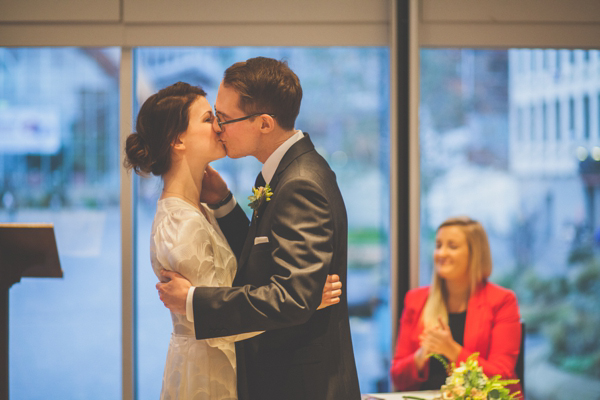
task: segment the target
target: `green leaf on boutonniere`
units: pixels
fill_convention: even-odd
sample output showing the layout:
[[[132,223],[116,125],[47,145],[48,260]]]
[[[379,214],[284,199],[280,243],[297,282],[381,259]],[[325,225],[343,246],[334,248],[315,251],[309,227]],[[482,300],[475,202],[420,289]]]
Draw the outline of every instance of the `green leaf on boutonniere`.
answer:
[[[257,188],[252,187],[253,195],[249,196],[248,199],[250,202],[248,205],[254,210],[255,214],[259,207],[266,202],[270,201],[273,193],[268,183],[265,187],[261,186]]]

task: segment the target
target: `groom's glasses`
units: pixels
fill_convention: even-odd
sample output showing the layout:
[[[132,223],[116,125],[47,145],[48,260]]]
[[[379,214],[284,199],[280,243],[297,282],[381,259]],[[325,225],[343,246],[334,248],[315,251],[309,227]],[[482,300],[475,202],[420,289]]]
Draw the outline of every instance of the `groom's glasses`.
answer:
[[[218,114],[218,113],[215,112],[216,121],[219,126],[220,130],[224,130],[223,126],[229,124],[242,121],[245,120],[261,115],[265,114],[270,116],[274,119],[275,115],[266,113],[255,113],[242,117],[230,120],[224,121],[222,121]]]

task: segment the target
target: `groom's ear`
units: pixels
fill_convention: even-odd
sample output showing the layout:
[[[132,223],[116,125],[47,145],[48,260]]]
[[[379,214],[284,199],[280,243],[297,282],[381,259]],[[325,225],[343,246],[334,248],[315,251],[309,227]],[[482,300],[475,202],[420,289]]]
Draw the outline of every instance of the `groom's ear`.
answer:
[[[263,133],[267,133],[272,131],[273,129],[274,131],[275,125],[276,123],[274,118],[267,114],[263,114],[260,116],[261,120],[261,126],[260,128]]]

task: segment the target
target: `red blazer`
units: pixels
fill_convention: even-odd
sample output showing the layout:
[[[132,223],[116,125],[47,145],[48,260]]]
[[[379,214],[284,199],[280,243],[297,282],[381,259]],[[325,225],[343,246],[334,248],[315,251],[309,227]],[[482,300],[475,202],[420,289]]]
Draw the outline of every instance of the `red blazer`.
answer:
[[[468,302],[463,348],[455,364],[458,365],[474,352],[479,352],[478,362],[487,376],[501,375],[503,379],[516,379],[515,368],[520,346],[521,333],[519,309],[516,297],[513,292],[492,283],[486,283],[478,289]],[[394,359],[391,368],[391,376],[396,390],[418,390],[422,382],[427,381],[429,369],[427,364],[420,376],[413,358],[420,346],[419,337],[424,328],[421,315],[429,293],[429,286],[411,290],[406,294]],[[511,391],[521,390],[520,385],[512,385]]]

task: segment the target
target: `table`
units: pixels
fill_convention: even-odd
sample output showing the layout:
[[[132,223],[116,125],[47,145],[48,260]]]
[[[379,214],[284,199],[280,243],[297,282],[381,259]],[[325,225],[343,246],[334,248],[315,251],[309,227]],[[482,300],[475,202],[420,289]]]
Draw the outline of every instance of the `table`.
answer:
[[[405,400],[410,399],[411,396],[428,400],[432,400],[440,397],[440,391],[412,391],[410,392],[382,393],[365,394],[362,396],[362,400]]]

